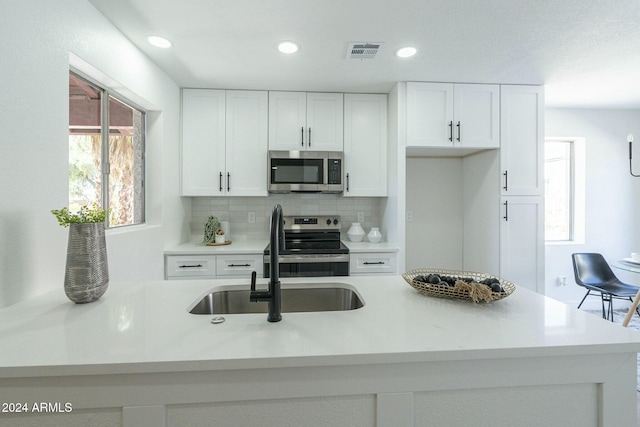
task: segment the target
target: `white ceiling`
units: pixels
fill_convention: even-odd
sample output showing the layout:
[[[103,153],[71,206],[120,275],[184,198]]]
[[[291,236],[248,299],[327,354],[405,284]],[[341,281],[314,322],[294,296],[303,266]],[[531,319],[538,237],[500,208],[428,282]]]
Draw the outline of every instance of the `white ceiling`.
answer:
[[[89,0],[130,39],[182,87],[355,92],[386,92],[398,81],[436,81],[482,83],[545,84],[547,105],[616,108],[640,108],[640,0],[233,0]],[[345,60],[348,42],[385,42],[379,58],[371,60]],[[280,40],[296,40],[303,48],[296,54],[288,57],[275,50]],[[171,40],[174,46],[166,51],[147,44],[146,37],[153,34],[161,35]],[[407,44],[419,48],[414,58],[401,60],[394,56],[394,50]]]

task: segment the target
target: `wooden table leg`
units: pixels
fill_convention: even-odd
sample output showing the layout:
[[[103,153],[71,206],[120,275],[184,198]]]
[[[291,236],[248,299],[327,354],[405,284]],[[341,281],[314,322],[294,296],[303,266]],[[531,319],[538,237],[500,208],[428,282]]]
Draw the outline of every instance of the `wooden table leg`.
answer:
[[[640,302],[640,290],[636,295],[630,308],[622,324],[625,327],[627,327],[634,313]]]

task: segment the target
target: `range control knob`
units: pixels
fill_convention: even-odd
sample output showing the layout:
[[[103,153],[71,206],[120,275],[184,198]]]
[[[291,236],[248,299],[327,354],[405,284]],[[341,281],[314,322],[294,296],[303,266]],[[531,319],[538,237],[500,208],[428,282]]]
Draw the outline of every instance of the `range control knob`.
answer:
[[[327,219],[326,222],[327,225],[330,225],[331,224],[331,220],[329,219]]]
[[[338,220],[337,218],[333,220],[333,224],[336,225],[337,225],[339,221]]]

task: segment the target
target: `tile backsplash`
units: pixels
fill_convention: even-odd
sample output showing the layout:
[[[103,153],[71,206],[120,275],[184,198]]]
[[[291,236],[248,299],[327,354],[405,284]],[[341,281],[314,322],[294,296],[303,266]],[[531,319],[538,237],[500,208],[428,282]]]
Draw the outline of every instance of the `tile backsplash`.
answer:
[[[239,241],[246,240],[268,240],[269,220],[272,208],[277,203],[281,204],[285,216],[340,215],[342,224],[341,235],[342,239],[347,239],[347,231],[353,222],[357,222],[357,212],[364,212],[364,220],[361,224],[367,233],[371,227],[380,227],[380,198],[346,198],[340,195],[328,194],[279,194],[266,197],[192,197],[192,214],[190,228],[194,239],[202,238],[206,221],[210,215],[216,216],[219,221],[230,221],[230,239]],[[255,223],[249,223],[249,218],[255,216]]]

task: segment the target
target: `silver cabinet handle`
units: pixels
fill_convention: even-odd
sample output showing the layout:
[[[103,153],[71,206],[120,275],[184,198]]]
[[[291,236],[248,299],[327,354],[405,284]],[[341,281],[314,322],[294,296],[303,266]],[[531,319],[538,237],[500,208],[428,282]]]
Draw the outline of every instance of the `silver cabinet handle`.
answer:
[[[362,264],[367,265],[383,265],[386,263],[382,261],[377,261],[379,262],[365,262]]]
[[[506,220],[504,221],[508,221],[508,201],[506,201],[504,202],[505,208],[505,216],[503,218]]]
[[[505,170],[504,174],[503,172],[503,176],[505,177],[505,185],[503,187],[504,190],[507,191],[508,191],[508,170]]]
[[[460,121],[458,121],[456,126],[457,128],[457,141],[460,142],[461,140],[461,125]]]
[[[301,146],[304,147],[304,127],[301,127]]]
[[[222,183],[222,179],[223,175],[221,171],[219,174],[219,191],[222,192],[223,190]]]
[[[227,266],[232,267],[250,267],[250,264],[230,264]]]
[[[449,141],[453,142],[453,123],[454,122],[450,121],[448,126],[449,126],[450,135],[449,136]]]
[[[311,147],[311,129],[309,126],[308,131],[308,146]]]
[[[230,174],[228,171],[227,176],[227,192],[231,191],[230,190]]]

